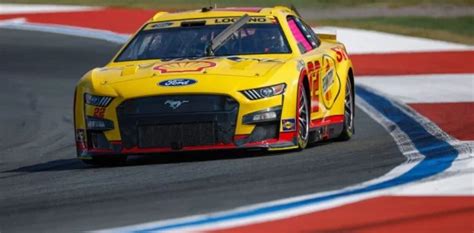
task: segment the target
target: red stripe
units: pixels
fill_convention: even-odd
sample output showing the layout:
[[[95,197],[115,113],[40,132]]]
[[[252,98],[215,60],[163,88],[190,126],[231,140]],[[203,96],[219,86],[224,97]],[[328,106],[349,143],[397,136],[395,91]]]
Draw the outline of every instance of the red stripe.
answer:
[[[367,200],[331,209],[279,220],[218,231],[212,232],[228,232],[232,233],[249,232],[344,232],[456,232],[472,232],[474,228],[474,199],[471,195],[464,197],[381,197]]]
[[[355,75],[395,75],[418,74],[442,74],[465,73],[474,73],[474,51],[454,51],[452,52],[426,52],[404,53],[382,54],[368,54],[352,55],[351,58],[354,65]]]
[[[221,143],[213,145],[201,146],[187,146],[177,151],[191,151],[214,150],[236,149],[239,148],[256,148],[260,147],[265,148],[271,145],[286,143],[292,143],[295,136],[295,132],[279,132],[279,138],[269,139],[264,140],[260,141],[247,143],[239,147],[232,143],[227,144]],[[175,152],[178,150],[174,150],[168,147],[144,148],[135,147],[131,148],[126,148],[122,149],[121,154],[130,154],[153,153]],[[233,140],[244,139],[250,135],[236,135]],[[122,144],[121,141],[111,141],[111,144],[118,145]],[[93,149],[89,149],[89,152],[105,152],[105,151]]]
[[[474,140],[474,102],[470,102],[466,103],[434,103],[414,104],[410,104],[414,109],[434,122],[441,128],[446,132],[452,136],[460,140]]]
[[[144,10],[136,9],[132,10],[128,9],[110,8],[102,10],[74,12],[52,13],[15,14],[0,15],[0,20],[24,17],[27,18],[28,22],[65,25],[97,29],[107,30],[120,33],[125,33],[130,34],[135,32],[157,12],[154,10]]]
[[[318,127],[326,126],[332,124],[343,123],[344,121],[344,115],[337,115],[333,116],[330,116],[323,118],[312,120],[311,119],[311,124],[310,126],[311,128]]]

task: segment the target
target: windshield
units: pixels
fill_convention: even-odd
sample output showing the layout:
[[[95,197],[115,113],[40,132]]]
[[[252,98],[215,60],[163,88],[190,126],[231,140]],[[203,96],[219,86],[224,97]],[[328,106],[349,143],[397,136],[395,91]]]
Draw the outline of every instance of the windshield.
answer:
[[[206,49],[212,39],[230,25],[221,25],[191,26],[180,27],[162,28],[150,30],[142,30],[123,51],[115,61],[130,61],[135,60],[158,59],[193,58],[206,56]],[[237,31],[214,52],[214,56],[221,56],[259,54],[286,53],[291,52],[279,25],[275,23],[273,24],[247,24]]]

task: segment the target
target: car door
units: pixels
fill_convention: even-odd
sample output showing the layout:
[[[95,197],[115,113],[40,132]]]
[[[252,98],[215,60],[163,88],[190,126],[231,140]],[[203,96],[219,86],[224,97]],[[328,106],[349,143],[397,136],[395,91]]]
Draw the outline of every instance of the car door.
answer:
[[[334,54],[328,51],[327,45],[322,45],[321,41],[310,27],[305,24],[302,20],[295,16],[289,16],[287,20],[294,37],[298,43],[298,47],[303,56],[301,58],[305,65],[309,82],[311,106],[311,127],[316,127],[321,120],[325,117],[328,116],[337,96],[334,92],[337,88],[333,88],[339,85],[335,82],[336,72],[336,64]]]

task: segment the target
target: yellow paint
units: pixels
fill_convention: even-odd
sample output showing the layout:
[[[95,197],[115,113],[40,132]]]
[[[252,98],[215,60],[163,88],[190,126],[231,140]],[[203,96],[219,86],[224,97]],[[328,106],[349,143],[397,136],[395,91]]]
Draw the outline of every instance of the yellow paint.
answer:
[[[273,148],[268,148],[268,151],[279,151],[292,150],[300,148],[297,146],[289,146],[289,147]]]
[[[164,61],[156,60],[117,62],[113,60],[104,67],[94,69],[84,75],[77,85],[75,109],[75,128],[80,129],[85,129],[85,115],[93,115],[93,106],[84,106],[83,93],[115,97],[111,104],[106,108],[104,118],[114,121],[115,129],[104,132],[108,140],[121,140],[118,121],[116,115],[116,107],[124,100],[134,98],[159,95],[180,94],[214,94],[227,95],[235,99],[240,105],[235,135],[251,134],[254,126],[242,124],[242,117],[249,113],[277,106],[283,105],[281,119],[296,119],[296,110],[298,85],[300,74],[299,68],[307,69],[307,63],[317,61],[324,65],[332,66],[335,83],[330,86],[331,96],[325,103],[319,102],[319,111],[311,113],[311,119],[343,114],[344,108],[344,89],[348,75],[348,71],[352,66],[350,59],[338,62],[336,53],[332,48],[344,49],[343,45],[333,40],[322,40],[319,47],[302,55],[286,21],[287,16],[297,14],[285,7],[266,8],[259,13],[247,13],[254,18],[263,18],[267,20],[278,20],[293,52],[289,54],[261,55],[250,55],[240,56],[243,60],[235,61],[222,57],[208,58],[195,61]],[[219,23],[222,19],[240,17],[246,12],[212,11],[203,13],[199,11],[191,11],[179,13],[158,13],[144,26],[143,30],[151,30],[153,26],[165,22],[172,22],[167,26],[178,27],[182,21],[197,20],[201,19],[211,23]],[[286,92],[282,95],[253,101],[246,98],[240,91],[250,89],[274,85],[286,82]],[[195,85],[177,87],[163,87],[156,84],[162,81],[176,78],[191,78],[197,81]],[[319,83],[320,91],[322,90],[323,78],[327,73],[325,67],[321,66]],[[310,90],[311,96],[316,96],[317,90]],[[198,69],[206,64],[213,64],[212,66]],[[308,77],[309,82],[313,83],[314,77]],[[184,72],[177,72],[185,66]],[[322,99],[325,93],[318,93]]]

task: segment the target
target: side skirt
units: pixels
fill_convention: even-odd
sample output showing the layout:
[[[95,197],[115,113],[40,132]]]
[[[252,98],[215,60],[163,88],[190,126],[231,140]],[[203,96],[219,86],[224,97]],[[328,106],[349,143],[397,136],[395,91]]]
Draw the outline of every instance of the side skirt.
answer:
[[[344,125],[344,123],[332,123],[334,124],[330,124],[323,126],[315,127],[310,129],[310,136],[309,141],[312,142],[316,142],[333,139],[338,137],[342,132]]]

